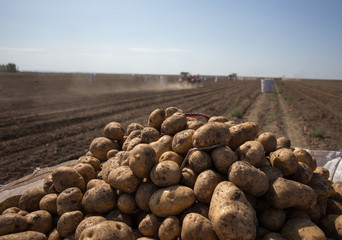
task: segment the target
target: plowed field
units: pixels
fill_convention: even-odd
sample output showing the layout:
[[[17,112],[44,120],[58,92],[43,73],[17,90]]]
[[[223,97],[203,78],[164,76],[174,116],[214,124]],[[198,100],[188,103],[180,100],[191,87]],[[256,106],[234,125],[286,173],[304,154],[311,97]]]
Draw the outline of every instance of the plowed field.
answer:
[[[224,115],[237,122],[248,121],[255,121],[259,124],[260,132],[271,131],[279,137],[284,135],[290,137],[294,146],[313,149],[337,150],[342,148],[342,115],[338,110],[342,109],[342,82],[293,82],[289,81],[277,82],[274,93],[260,93],[260,81],[223,81],[216,83],[212,80],[205,81],[203,88],[182,88],[176,84],[177,76],[169,76],[169,86],[160,86],[157,76],[153,76],[147,84],[142,76],[100,74],[96,76],[96,81],[90,82],[88,74],[15,73],[17,74],[0,74],[0,168],[3,172],[0,176],[0,184],[4,184],[31,173],[37,168],[56,165],[62,162],[78,158],[86,153],[89,145],[93,138],[101,136],[104,126],[111,121],[118,121],[125,127],[130,123],[135,122],[146,125],[148,116],[154,109],[175,106],[189,113],[198,112],[212,116],[217,115]],[[231,116],[234,109],[241,112],[241,118]],[[312,136],[312,131],[321,129],[322,136]]]

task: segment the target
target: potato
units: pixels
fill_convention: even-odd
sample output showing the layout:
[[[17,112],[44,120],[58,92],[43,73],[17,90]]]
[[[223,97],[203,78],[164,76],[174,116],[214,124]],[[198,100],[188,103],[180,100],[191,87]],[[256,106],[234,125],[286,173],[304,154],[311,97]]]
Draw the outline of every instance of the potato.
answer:
[[[230,127],[234,126],[237,124],[233,121],[226,121],[228,122],[223,122]]]
[[[172,150],[177,153],[182,154],[186,154],[192,147],[193,149],[192,137],[195,131],[196,130],[191,129],[187,129],[177,133],[175,135],[173,138],[172,143]]]
[[[95,187],[99,185],[105,184],[107,183],[103,180],[99,179],[93,179],[89,181],[86,187],[86,191],[88,191],[90,189]]]
[[[158,130],[152,127],[146,127],[142,130],[141,135],[141,137],[140,137],[143,143],[147,143],[147,144],[158,140],[160,138],[160,134],[159,134]]]
[[[184,159],[182,155],[172,151],[167,151],[165,152],[160,156],[159,161],[160,162],[169,160],[172,161],[176,162],[179,166],[181,166]]]
[[[282,172],[284,177],[292,174],[296,172],[298,167],[298,162],[296,157],[290,149],[283,148],[277,150],[271,154],[270,155],[270,161],[272,165],[273,166],[279,168]]]
[[[335,227],[338,234],[341,239],[342,235],[342,217],[340,214],[340,217],[339,215],[335,221]]]
[[[103,161],[107,160],[107,152],[110,150],[115,149],[119,150],[120,148],[119,144],[115,141],[112,140],[105,137],[98,137],[94,139],[93,139],[89,147],[89,150],[93,156],[97,158],[101,161]]]
[[[239,159],[238,158],[235,152],[232,151],[229,147],[225,146],[226,147],[219,147],[214,149],[211,153],[211,158],[214,165],[219,173],[226,175],[228,172],[229,167],[235,162]]]
[[[75,239],[79,239],[80,236],[83,231],[87,228],[97,224],[104,221],[107,221],[107,219],[101,216],[91,216],[82,220],[77,227],[75,231]]]
[[[284,225],[281,230],[281,235],[285,237],[287,239],[295,240],[310,239],[320,239],[324,240],[327,238],[326,237],[323,231],[316,225],[311,221],[307,219],[294,218],[289,220],[284,224]]]
[[[60,216],[66,212],[74,211],[83,209],[82,208],[81,204],[83,196],[83,195],[79,188],[73,187],[65,190],[58,195],[56,203],[57,205],[57,212],[59,216]]]
[[[166,117],[165,115],[165,111],[162,109],[156,109],[149,115],[147,125],[149,126],[147,127],[152,127],[160,131],[161,127],[162,124]]]
[[[256,141],[247,141],[237,148],[236,153],[237,155],[239,160],[248,162],[254,166],[256,166],[261,163],[262,159],[264,155],[264,148],[262,144]]]
[[[324,200],[317,200],[316,204],[312,207],[308,209],[306,209],[306,211],[308,214],[312,222],[313,222],[316,224],[318,224],[321,218],[322,218],[326,215],[327,203],[327,199],[322,199]]]
[[[204,123],[194,118],[187,118],[187,125],[186,129],[191,129],[196,130],[202,126],[204,125]]]
[[[312,179],[311,180],[308,184],[308,186],[309,186],[316,192],[318,201],[319,200],[326,199],[333,195],[334,193],[334,189],[330,184],[326,178],[322,175],[318,173],[313,173]]]
[[[308,186],[297,182],[279,177],[276,181],[271,184],[268,191],[267,196],[270,203],[274,208],[283,209],[291,207],[294,207],[302,209],[307,209],[312,207],[316,204],[317,196],[314,190]]]
[[[116,206],[117,200],[116,192],[111,188],[109,184],[102,184],[88,190],[84,195],[82,201],[82,206],[84,210],[85,211],[89,213],[103,213],[107,212],[111,210]]]
[[[162,218],[158,217],[152,213],[149,214],[148,213],[142,221],[141,220],[138,226],[139,231],[144,235],[142,236],[153,237],[158,237],[158,230],[162,220]]]
[[[50,174],[44,178],[43,187],[44,191],[48,194],[51,193],[55,193],[57,192],[55,188],[54,187],[52,178],[52,174]]]
[[[198,150],[191,153],[188,159],[189,167],[190,168],[197,174],[207,169],[210,169],[212,165],[212,162],[210,156],[207,152]]]
[[[78,162],[81,163],[85,163],[89,164],[93,167],[95,171],[100,171],[101,167],[101,165],[100,167],[101,163],[100,160],[92,156],[83,156],[81,157],[80,157]],[[118,150],[110,150],[107,154],[113,151],[114,151],[116,154]],[[110,157],[108,157],[108,155],[107,155],[107,156],[108,160]]]
[[[271,233],[267,233],[262,239],[263,240],[287,240],[287,239],[283,237],[280,233],[272,232]]]
[[[178,112],[176,112],[171,116],[167,118],[162,122],[161,127],[161,131],[163,134],[170,135],[175,135],[176,133],[181,131],[185,129],[187,124],[187,120],[185,114]]]
[[[192,169],[186,167],[182,169],[182,171],[181,184],[188,187],[192,188],[194,187],[197,176]]]
[[[67,212],[62,215],[61,216],[58,220],[57,225],[57,229],[58,233],[61,237],[65,237],[75,232],[76,229],[79,224],[83,219],[83,213],[80,211],[74,211],[70,212]]]
[[[129,166],[135,176],[142,179],[148,177],[152,168],[155,164],[156,154],[154,150],[150,145],[146,144],[141,144],[139,145],[138,145],[132,149],[128,158],[129,162]]]
[[[14,213],[18,214],[22,216],[26,216],[28,213],[28,212],[17,207],[12,207],[8,208],[2,212],[2,214],[13,213]]]
[[[43,188],[44,187],[35,187],[25,191],[20,197],[18,205],[20,209],[30,212],[34,211],[39,210],[39,203],[40,201],[46,194]]]
[[[114,239],[119,240],[133,240],[133,234],[132,230],[129,226],[124,223],[115,221],[104,221],[85,229],[81,234],[79,240],[94,240],[98,239],[105,240],[110,240]]]
[[[129,166],[121,166],[112,170],[110,173],[108,177],[108,181],[111,186],[116,189],[127,193],[131,193],[135,192],[140,183],[140,179],[135,175]]]
[[[209,207],[208,205],[203,203],[195,202],[193,205],[184,211],[182,213],[179,218],[179,219],[181,222],[182,223],[186,215],[190,213],[197,213],[201,215],[206,218],[208,218]]]
[[[82,192],[84,191],[85,187],[85,182],[82,176],[74,169],[70,167],[59,167],[53,171],[52,176],[53,185],[57,192],[61,192],[68,188],[75,187],[79,188]]]
[[[193,240],[214,240],[218,239],[211,223],[208,219],[199,214],[195,213],[190,213],[185,216],[185,217],[183,221],[181,232],[181,237],[182,239]]]
[[[144,126],[138,123],[130,123],[127,127],[126,134],[129,135],[130,135],[131,132],[137,130],[141,130],[145,127]]]
[[[184,112],[180,109],[176,107],[169,107],[165,109],[165,114],[166,118],[170,117],[171,116],[175,113],[178,112],[182,113]]]
[[[132,218],[131,215],[122,213],[120,210],[112,210],[106,215],[106,219],[108,220],[122,222],[131,227],[133,224]]]
[[[106,155],[108,160],[110,158],[117,156],[115,155],[120,151],[116,149],[112,149],[108,151]]]
[[[256,236],[257,220],[255,211],[246,198],[243,192],[234,184],[228,181],[223,181],[217,185],[215,189],[210,203],[209,212],[209,218],[215,232],[219,239],[239,239],[244,240],[251,239],[255,239]]]
[[[28,223],[25,217],[17,213],[8,213],[6,214],[0,215],[0,236],[13,233],[20,232],[24,231],[26,228],[28,224]],[[1,236],[0,238],[1,240]]]
[[[160,138],[158,141],[153,142],[149,144],[154,150],[156,154],[155,163],[158,163],[159,161],[160,156],[165,152],[173,150],[172,149],[172,137],[168,135],[165,135],[161,137]]]
[[[134,195],[132,194],[122,193],[118,198],[117,204],[117,208],[122,212],[126,214],[131,214],[137,209],[137,205],[136,204]]]
[[[128,135],[126,139],[122,145],[122,149],[123,151],[127,151],[127,149],[131,141],[136,138],[140,138],[140,140],[142,130],[135,130],[133,131]]]
[[[103,136],[109,139],[118,141],[122,139],[125,133],[124,129],[120,123],[116,122],[111,122],[107,124],[104,129]]]
[[[47,240],[47,238],[45,234],[39,232],[33,231],[26,231],[24,232],[16,233],[5,235],[0,237],[1,240],[26,240],[30,239],[39,240]]]
[[[342,202],[342,182],[335,182],[330,185],[334,188],[334,192],[332,196],[331,197],[331,198],[339,201]]]
[[[300,209],[294,208],[289,208],[287,209],[286,210],[287,215],[287,220],[289,220],[295,218],[301,218],[311,220],[310,216],[309,215],[307,210]]]
[[[44,210],[37,210],[26,215],[25,217],[28,224],[26,230],[29,231],[35,231],[47,234],[51,229],[53,224],[53,220],[51,214],[48,212]]]
[[[271,152],[275,151],[277,148],[277,139],[273,133],[269,132],[264,132],[258,136],[257,141],[261,143],[263,145],[265,152],[267,155]]]
[[[260,170],[264,172],[266,175],[268,179],[269,184],[271,184],[279,177],[283,177],[282,171],[279,169],[275,167],[269,166],[264,166],[266,167],[261,167]]]
[[[286,220],[286,213],[284,210],[272,208],[269,208],[262,212],[261,213],[259,216],[259,222],[261,226],[268,230],[272,232],[275,232],[281,229]]]
[[[96,174],[95,170],[92,166],[92,165],[85,163],[79,163],[73,167],[83,178],[86,184],[92,179],[96,178]]]
[[[331,214],[342,215],[342,202],[338,201],[334,199],[328,199],[327,203],[327,207],[326,212],[327,214]]]
[[[289,138],[282,136],[284,137],[281,137],[277,138],[277,149],[285,148],[289,148],[291,147],[291,143],[290,139],[287,139]]]
[[[182,176],[180,168],[178,164],[172,161],[162,161],[164,162],[160,162],[153,167],[150,173],[150,178],[153,183],[157,186],[162,187],[166,187],[179,184]]]
[[[308,184],[311,180],[313,175],[312,169],[309,166],[302,162],[300,162],[299,161],[297,171],[287,177],[290,179],[304,184]]]
[[[342,237],[339,236],[335,225],[336,220],[339,216],[340,215],[330,214],[322,218],[319,223],[319,226],[328,238],[329,237],[335,239],[342,239]]]
[[[301,148],[300,148],[293,150],[293,153],[296,157],[298,161],[298,162],[302,162],[308,165],[312,170],[313,172],[316,169],[317,165],[317,163],[315,159],[305,150]]]
[[[219,122],[224,123],[229,121],[229,119],[223,116],[213,116],[209,118],[208,122]]]
[[[329,170],[321,166],[317,166],[315,170],[314,169],[314,173],[318,173],[322,175],[328,180],[329,176],[330,176],[330,174]]]
[[[142,210],[146,212],[150,212],[149,201],[153,193],[159,189],[156,185],[151,182],[146,182],[141,184],[140,184],[135,194],[135,200],[138,207]]]
[[[210,169],[204,171],[199,174],[196,180],[194,187],[194,193],[198,201],[200,202],[209,204],[214,190],[217,185],[217,184],[221,182],[221,175],[216,172]]]
[[[173,216],[167,216],[161,223],[158,232],[158,236],[160,240],[170,240],[177,239],[177,237],[180,237],[181,233],[181,229],[179,220],[177,217]]]
[[[268,179],[266,174],[260,170],[256,168],[248,162],[244,161],[238,161],[233,163],[228,172],[228,179],[238,187],[245,192],[258,197],[264,195],[267,191],[269,187]]]
[[[247,122],[239,124],[238,124],[231,127],[229,129],[231,136],[229,140],[228,146],[234,151],[241,145],[246,142],[249,141],[256,139],[258,132],[258,126],[256,123],[252,122]]]
[[[39,204],[39,209],[48,211],[51,215],[57,215],[57,194],[53,193],[45,195],[40,201]]]
[[[13,207],[19,207],[19,202],[21,195],[13,195],[15,196],[8,197],[4,200],[0,202],[0,214],[5,210],[8,208]]]
[[[218,122],[213,122],[205,124],[196,130],[193,134],[193,146],[197,148],[202,147],[207,147],[219,144],[227,145],[229,141],[231,136],[230,133],[229,128],[226,124]]]
[[[177,215],[189,207],[194,203],[196,198],[192,189],[184,186],[178,185],[160,189],[154,192],[150,198],[149,203],[150,210],[157,216],[161,217],[165,217],[173,215]]]
[[[127,149],[125,150],[130,151],[136,146],[143,143],[142,139],[139,137],[135,138],[134,138],[128,143],[127,148]]]

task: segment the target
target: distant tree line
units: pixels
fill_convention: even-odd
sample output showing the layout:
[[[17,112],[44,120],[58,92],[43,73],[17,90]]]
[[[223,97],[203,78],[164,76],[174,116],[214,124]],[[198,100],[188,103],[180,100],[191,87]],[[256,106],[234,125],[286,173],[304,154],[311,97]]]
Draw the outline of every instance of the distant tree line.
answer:
[[[19,70],[16,65],[17,64],[11,63],[7,63],[9,64],[4,64],[0,65],[0,72],[19,72]]]

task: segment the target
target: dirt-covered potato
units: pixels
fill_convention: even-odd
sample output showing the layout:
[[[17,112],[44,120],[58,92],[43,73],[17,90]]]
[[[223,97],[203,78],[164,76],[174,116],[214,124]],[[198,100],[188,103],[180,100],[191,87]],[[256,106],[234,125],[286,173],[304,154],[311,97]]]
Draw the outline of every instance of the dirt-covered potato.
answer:
[[[209,169],[200,173],[197,178],[194,187],[194,193],[198,201],[204,203],[209,204],[214,190],[218,183],[220,183],[222,179],[220,174],[210,169]]]
[[[277,139],[277,149],[285,148],[289,148],[291,147],[291,143],[290,139],[286,138],[288,137],[283,136],[278,138]]]
[[[180,168],[178,164],[172,161],[162,161],[164,162],[160,162],[153,167],[150,173],[150,178],[153,183],[157,186],[162,187],[166,187],[179,184],[182,176]]]
[[[52,194],[47,194],[40,200],[39,205],[39,209],[48,211],[51,215],[57,215],[57,197],[58,197],[56,193],[50,193]]]
[[[299,161],[297,171],[287,177],[290,179],[304,184],[308,184],[311,180],[313,175],[312,169],[309,166],[302,162],[300,162]]]
[[[112,170],[110,173],[108,177],[108,181],[111,186],[116,189],[127,193],[131,193],[135,192],[141,181],[133,172],[129,166],[121,166]]]
[[[30,212],[34,211],[39,210],[39,203],[40,201],[46,194],[43,188],[44,187],[35,187],[25,191],[21,196],[19,200],[18,207],[23,210]]]
[[[62,215],[61,216],[58,220],[57,225],[57,229],[58,233],[61,237],[65,237],[75,232],[76,229],[79,224],[83,219],[83,213],[80,211],[74,211],[70,212],[67,212]]]
[[[339,201],[334,199],[328,199],[327,202],[326,210],[326,214],[333,214],[342,215],[342,202]]]
[[[166,161],[172,161],[176,162],[180,167],[184,159],[182,155],[172,151],[167,151],[165,152],[160,156],[159,161],[159,162]]]
[[[187,119],[184,113],[176,112],[171,116],[165,119],[162,124],[161,127],[161,132],[167,135],[174,135],[179,132],[185,129],[187,125]]]
[[[186,167],[182,169],[182,171],[181,184],[188,187],[193,188],[195,184],[196,178],[197,180],[197,174],[191,169]]]
[[[78,164],[77,164],[73,167],[83,178],[85,182],[86,185],[88,182],[96,177],[96,173],[94,168],[90,164],[86,163],[80,163]]]
[[[149,203],[150,198],[154,192],[158,190],[159,189],[156,185],[151,182],[146,182],[141,184],[140,184],[135,194],[135,200],[138,207],[142,210],[146,212],[150,212]]]
[[[25,217],[17,213],[8,213],[6,214],[0,215],[0,236],[13,233],[20,232],[24,231],[26,228],[28,224],[28,223]]]
[[[252,165],[248,162],[244,161],[238,161],[233,163],[228,172],[228,179],[238,187],[245,192],[249,193],[253,196],[261,196],[266,193],[269,187],[268,179],[266,174]]]
[[[116,154],[120,151],[116,149],[112,149],[108,151],[106,157],[107,155],[107,159],[109,159],[116,156]]]
[[[165,111],[162,109],[156,109],[149,115],[147,125],[149,126],[147,127],[152,127],[160,131],[161,127],[162,124],[166,117],[165,115]]]
[[[79,188],[73,187],[65,190],[58,195],[56,203],[57,205],[57,212],[59,216],[60,216],[66,212],[74,211],[83,209],[82,208],[81,204],[83,196],[83,195]]]
[[[118,141],[122,139],[125,134],[125,131],[121,124],[117,122],[109,122],[105,127],[103,132],[103,136],[109,139]]]
[[[313,172],[316,169],[317,165],[317,163],[315,159],[305,150],[301,148],[298,148],[294,150],[293,153],[296,157],[298,161],[298,162],[302,162],[308,165],[312,170]]]
[[[209,208],[208,204],[201,203],[197,202],[194,203],[194,204],[183,212],[182,213],[179,218],[180,222],[182,223],[186,215],[190,213],[197,213],[205,217],[206,218],[208,218]]]
[[[158,236],[158,230],[160,225],[163,219],[157,216],[152,213],[149,213],[141,220],[138,226],[139,231],[141,232],[143,236],[157,238]]]
[[[251,141],[257,138],[258,132],[258,126],[256,123],[252,122],[246,122],[244,123],[238,124],[231,127],[229,129],[231,136],[229,140],[228,146],[234,151],[241,145],[247,141]]]
[[[207,169],[210,169],[212,165],[212,163],[210,155],[206,152],[197,150],[197,151],[192,152],[189,157],[188,162],[189,166],[188,167],[192,169],[196,174],[198,174],[203,171]]]
[[[196,198],[194,193],[191,188],[179,185],[169,187],[160,189],[154,192],[150,198],[149,203],[150,210],[157,216],[161,217],[165,217],[173,215],[177,215],[189,207],[194,203]]]
[[[237,148],[236,153],[240,161],[246,161],[253,165],[254,166],[258,166],[258,164],[260,164],[264,155],[264,148],[262,144],[257,141],[247,141]]]
[[[181,238],[183,239],[192,240],[214,240],[218,239],[216,235],[210,220],[197,213],[190,213],[185,216],[185,217],[182,224],[181,234]]]
[[[261,167],[260,170],[264,172],[266,175],[268,179],[269,184],[273,183],[278,177],[283,177],[282,171],[279,169],[275,167],[271,166],[263,166],[265,167]]]
[[[122,212],[126,214],[131,214],[137,209],[137,205],[136,204],[134,195],[132,194],[123,193],[118,197],[117,204],[117,208]]]
[[[331,197],[331,198],[339,201],[342,202],[342,182],[333,182],[331,186],[334,188],[334,192],[332,196]]]
[[[172,150],[177,153],[182,154],[186,154],[189,150],[189,149],[193,148],[192,137],[195,131],[196,130],[191,129],[187,129],[185,130],[184,130],[175,134],[172,141]]]
[[[43,183],[43,187],[44,191],[48,194],[51,193],[55,193],[57,192],[55,188],[54,187],[52,179],[52,174],[49,174],[49,175],[45,177]]]
[[[126,224],[121,222],[115,221],[103,221],[87,228],[82,232],[79,238],[79,240],[95,240],[99,239],[104,240],[110,240],[114,239],[119,240],[133,240],[133,233],[131,228]]]
[[[335,227],[340,238],[342,237],[342,217],[340,214],[335,221]]]
[[[1,240],[32,240],[30,239],[39,240],[47,240],[47,238],[45,234],[39,232],[33,231],[25,231],[23,232],[16,233],[5,235],[0,237]]]
[[[150,145],[146,144],[139,144],[132,149],[128,158],[129,162],[129,166],[135,176],[142,179],[148,177],[152,168],[155,164],[156,154],[154,150]]]
[[[101,164],[100,160],[92,156],[83,156],[81,157],[80,157],[78,162],[81,163],[85,163],[89,164],[93,167],[95,171],[100,171],[101,165]],[[119,150],[110,150],[108,153],[112,151],[118,152],[117,151]],[[108,159],[111,158],[107,156]]]
[[[334,194],[334,189],[330,184],[326,178],[322,175],[318,173],[313,173],[312,179],[311,180],[308,184],[308,186],[309,186],[316,192],[318,200],[327,199]]]
[[[105,137],[100,137],[93,139],[89,147],[89,150],[93,156],[97,158],[101,161],[103,161],[107,160],[107,152],[112,149],[116,149],[118,150],[120,149],[120,145],[115,141],[107,138]]]
[[[160,156],[164,153],[172,150],[172,137],[168,135],[163,135],[165,136],[160,137],[158,141],[152,142],[149,144],[154,150],[156,155],[155,162],[156,163],[160,162],[159,161]]]
[[[113,191],[109,184],[102,184],[88,190],[84,195],[81,203],[84,210],[88,213],[103,213],[107,212],[111,210],[115,207],[117,202],[117,198],[116,191]]]
[[[215,232],[219,239],[235,239],[250,240],[255,239],[256,235],[257,221],[256,213],[252,207],[242,191],[234,184],[228,181],[223,181],[217,185],[214,191],[211,201],[209,209],[209,218]]]
[[[194,118],[187,118],[187,127],[185,128],[190,129],[196,130],[205,124],[199,120],[198,120]]]
[[[129,143],[128,142],[127,149],[125,150],[130,151],[136,146],[143,143],[142,139],[139,137],[135,137],[137,138],[133,138]]]
[[[142,130],[135,130],[131,132],[127,137],[122,145],[122,149],[123,151],[127,151],[129,145],[132,140],[136,138],[140,138],[140,140]]]
[[[175,113],[178,112],[182,113],[184,112],[180,109],[176,107],[167,107],[165,110],[165,114],[166,118],[170,117],[171,116]]]
[[[158,234],[159,239],[162,240],[170,240],[177,239],[177,237],[180,237],[181,233],[181,229],[179,219],[175,216],[168,216],[162,221],[159,227]]]
[[[224,123],[229,121],[229,119],[223,116],[213,116],[209,118],[208,122],[219,122]]]
[[[53,220],[51,214],[48,212],[44,210],[37,210],[26,215],[25,217],[27,221],[28,224],[26,230],[29,231],[35,231],[47,234],[51,229],[53,224]]]
[[[100,179],[93,179],[91,180],[87,183],[86,190],[87,191],[90,189],[102,184],[106,184],[106,182],[104,180]]]
[[[125,214],[120,211],[121,210],[116,209],[111,211],[106,215],[106,219],[108,220],[122,222],[131,227],[132,227],[133,223],[132,216],[134,215]]]
[[[222,174],[226,175],[230,166],[235,162],[239,159],[238,158],[235,152],[232,151],[229,147],[225,146],[226,147],[219,147],[214,149],[211,153],[211,159],[217,171]]]
[[[68,188],[75,187],[79,188],[83,192],[85,188],[85,182],[82,176],[74,169],[70,167],[58,167],[57,169],[53,171],[52,176],[53,185],[57,192],[61,192]]]
[[[2,212],[2,214],[13,213],[14,213],[18,214],[22,216],[26,216],[28,213],[28,212],[17,207],[12,207],[8,208]]]
[[[271,232],[274,232],[279,231],[285,222],[286,220],[286,213],[284,210],[272,208],[268,208],[260,213],[259,216],[259,221],[260,225]]]
[[[147,144],[158,140],[160,137],[159,131],[156,129],[152,127],[145,127],[142,131],[140,137],[143,143],[147,143]]]
[[[193,134],[193,146],[197,148],[202,147],[206,147],[219,144],[227,145],[229,141],[231,136],[230,133],[229,128],[226,124],[218,122],[213,122],[205,124],[196,130]]]
[[[127,127],[126,132],[127,136],[130,135],[131,132],[137,130],[141,130],[145,127],[144,126],[138,123],[130,123]]]
[[[272,165],[273,166],[278,168],[282,171],[283,175],[283,176],[287,176],[291,174],[295,173],[298,167],[298,162],[296,157],[293,152],[290,149],[284,148],[275,151],[270,154],[270,161]]]
[[[271,152],[275,151],[277,148],[277,139],[273,133],[269,132],[264,132],[258,136],[257,141],[261,143],[263,145],[265,152],[267,155]]]
[[[328,214],[320,220],[319,225],[319,226],[324,232],[326,236],[335,239],[342,239],[342,236],[339,236],[335,225],[336,219],[340,216],[338,215],[332,214]]]
[[[318,173],[322,175],[327,179],[329,179],[330,174],[329,170],[321,166],[317,166],[315,170],[314,169],[314,173]]]
[[[285,237],[287,239],[295,240],[310,239],[320,239],[324,240],[327,238],[326,237],[323,231],[316,225],[311,221],[307,219],[295,218],[288,220],[284,225],[281,230],[281,235]]]
[[[304,184],[283,178],[280,177],[270,185],[267,195],[269,202],[274,208],[283,209],[287,208],[294,207],[301,209],[307,209],[312,207],[316,204],[317,200],[317,196],[314,190],[310,187]]]
[[[75,231],[75,239],[79,239],[80,236],[83,231],[87,228],[97,224],[104,221],[108,221],[107,220],[105,217],[99,216],[89,216],[91,217],[87,217],[80,222]]]

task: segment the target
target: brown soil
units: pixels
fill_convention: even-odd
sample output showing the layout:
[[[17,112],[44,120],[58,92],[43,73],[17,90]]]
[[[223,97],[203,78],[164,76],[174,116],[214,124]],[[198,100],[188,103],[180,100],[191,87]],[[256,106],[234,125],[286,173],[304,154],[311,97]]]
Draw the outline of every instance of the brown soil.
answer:
[[[259,124],[260,132],[269,131],[275,133],[277,137],[283,136],[294,137],[298,134],[302,139],[291,139],[294,145],[314,149],[337,150],[342,148],[342,130],[341,126],[342,114],[337,110],[341,108],[341,82],[277,82],[278,93],[261,94],[260,89],[260,81],[223,81],[216,83],[211,79],[205,82],[203,88],[180,88],[177,83],[177,76],[169,76],[169,87],[159,86],[158,77],[152,75],[150,83],[144,83],[144,76],[98,74],[95,82],[90,82],[89,74],[18,73],[14,74],[0,74],[0,160],[0,168],[3,172],[0,176],[0,184],[5,184],[31,173],[37,168],[52,166],[71,160],[76,159],[85,154],[92,139],[102,135],[103,128],[110,121],[118,121],[125,127],[130,123],[135,122],[146,125],[148,116],[154,109],[175,106],[180,108],[187,112],[200,112],[211,116],[218,115],[224,115],[238,122],[247,121],[255,121]],[[312,137],[310,133],[318,124],[324,132],[322,138]],[[240,119],[232,117],[231,113],[234,108],[239,108],[244,116]]]

